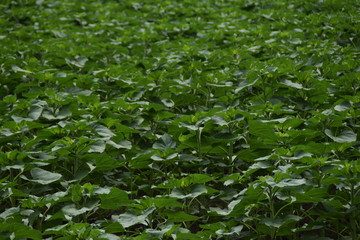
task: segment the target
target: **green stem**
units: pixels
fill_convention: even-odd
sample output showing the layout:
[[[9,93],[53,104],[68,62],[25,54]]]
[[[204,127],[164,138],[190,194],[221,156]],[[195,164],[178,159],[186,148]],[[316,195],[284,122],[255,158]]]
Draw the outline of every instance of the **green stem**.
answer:
[[[202,158],[201,147],[201,131],[199,128],[196,133],[197,139],[197,151],[199,158]]]
[[[269,200],[270,216],[273,221],[276,217],[274,203],[274,198],[276,191],[272,191],[271,187],[269,185],[269,190],[267,191]],[[271,240],[276,239],[276,232],[277,232],[276,228],[272,227],[271,228]]]
[[[357,229],[356,215],[353,211],[350,216],[350,222],[351,232],[351,236],[353,240],[360,239],[358,238]],[[350,198],[350,202],[351,206],[354,206],[355,204],[355,198],[356,196],[354,184],[351,184]]]

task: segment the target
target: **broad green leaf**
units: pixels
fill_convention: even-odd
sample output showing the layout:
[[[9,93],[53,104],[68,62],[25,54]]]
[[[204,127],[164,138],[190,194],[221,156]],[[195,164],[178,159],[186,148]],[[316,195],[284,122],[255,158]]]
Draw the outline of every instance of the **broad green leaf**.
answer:
[[[24,224],[20,223],[1,223],[0,226],[0,232],[7,232],[14,233],[15,240],[16,239],[28,239],[39,240],[43,239],[42,236],[41,232],[39,230],[33,229],[29,227]]]
[[[15,73],[18,72],[29,73],[33,73],[33,72],[23,69],[15,65],[14,66],[13,64],[12,69]]]
[[[310,89],[305,88],[300,84],[299,83],[295,83],[289,80],[285,80],[281,81],[281,83],[287,86],[298,89],[308,90]]]
[[[160,196],[159,197],[153,198],[151,198],[141,199],[141,203],[146,206],[149,207],[154,206],[159,209],[167,207],[182,207],[182,204],[175,198],[171,198]]]
[[[181,180],[181,187],[185,187],[190,185],[193,184],[202,184],[213,180],[215,178],[205,174],[191,174],[186,177],[182,179]]]
[[[241,200],[234,200],[232,201],[228,204],[227,209],[223,209],[216,207],[210,207],[210,211],[215,213],[219,215],[226,216],[233,212],[233,211],[236,207],[237,206],[241,205]],[[244,205],[243,207],[245,207]]]
[[[67,58],[65,59],[67,64],[72,65],[73,65],[79,68],[83,68],[88,60],[88,58],[84,56],[76,56],[73,60],[69,58]]]
[[[95,152],[96,153],[103,153],[105,151],[106,145],[104,141],[99,141],[92,143],[89,147],[89,148],[88,152],[91,153]]]
[[[122,162],[119,160],[112,157],[105,153],[92,153],[84,156],[84,159],[88,161],[94,161],[95,165],[95,171],[105,171],[114,169],[122,165]]]
[[[219,115],[216,115],[212,117],[212,119],[217,125],[221,126],[225,126],[229,123],[225,121],[223,117]]]
[[[178,227],[172,223],[167,223],[161,226],[160,225],[161,230],[151,229],[146,229],[146,233],[147,233],[152,236],[159,238],[163,237],[164,234],[168,234],[175,230]]]
[[[181,222],[194,221],[198,219],[199,219],[199,217],[187,214],[187,213],[180,211],[172,211],[168,210],[164,213],[163,213],[167,218],[169,222]]]
[[[357,134],[355,133],[351,130],[346,130],[342,131],[339,135],[335,136],[331,130],[327,129],[325,130],[325,134],[329,137],[334,141],[340,143],[347,143],[356,142],[357,138]]]
[[[176,143],[172,140],[171,136],[167,134],[165,134],[161,137],[161,141],[154,143],[153,146],[154,149],[160,149],[165,151],[169,149],[174,149],[176,147]]]
[[[294,215],[288,215],[282,218],[277,218],[273,219],[269,218],[263,218],[261,221],[261,222],[270,227],[280,228],[280,227],[289,222],[296,222],[302,219],[301,217]]]
[[[271,140],[271,142],[276,142],[277,138],[276,134],[275,136],[275,131],[271,124],[269,123],[263,123],[259,121],[258,121],[253,120],[249,121],[249,129],[250,133],[265,140]]]
[[[41,184],[46,185],[59,180],[62,176],[61,174],[47,171],[40,168],[32,168],[30,171],[30,173],[33,179],[30,180],[32,181]]]
[[[117,222],[121,224],[124,228],[127,228],[132,226],[138,224],[148,225],[146,221],[147,217],[155,210],[155,207],[151,207],[143,211],[142,215],[137,215],[130,213],[126,213],[118,215],[114,215],[112,216],[112,220]]]
[[[206,193],[208,192],[205,186],[201,184],[196,184],[191,187],[191,197],[194,198],[201,195]]]
[[[350,108],[351,110],[351,103],[347,101],[345,101],[335,106],[334,109],[335,110],[340,112],[349,110]]]
[[[32,107],[31,105],[29,116],[31,118],[34,120],[36,120],[40,117],[41,113],[42,115],[43,107],[38,105],[33,105]]]
[[[20,212],[20,208],[18,207],[11,207],[13,208],[9,208],[5,210],[5,211],[0,214],[0,218],[4,219],[8,219],[7,218],[15,213]]]
[[[99,235],[98,234],[97,239],[102,240],[120,240],[120,237],[114,234],[108,233],[103,233]]]
[[[122,140],[118,143],[116,143],[110,140],[109,139],[106,143],[118,149],[131,149],[132,147],[132,143],[130,141],[126,140]]]
[[[117,188],[112,188],[110,192],[111,193],[100,195],[101,202],[101,206],[100,207],[104,209],[119,209],[119,207],[124,206],[126,206],[130,204],[129,197],[128,199],[128,194],[124,191]]]
[[[179,125],[179,126],[184,127],[192,131],[196,131],[199,130],[200,127],[196,126],[197,125],[192,125],[185,122],[181,122]]]
[[[300,192],[302,193],[297,193],[295,194],[296,202],[304,203],[319,202],[323,201],[327,196],[327,189],[325,188],[312,188],[311,190]]]
[[[306,180],[304,179],[284,179],[274,185],[281,188],[288,187],[295,187],[299,186],[304,185],[306,184]]]
[[[222,229],[217,230],[215,233],[220,236],[230,236],[235,235],[233,234],[239,235],[243,228],[243,225],[239,225],[234,227],[233,227],[229,230],[231,231],[226,231]]]
[[[262,162],[257,162],[251,165],[244,173],[244,174],[249,175],[250,175],[259,170],[260,169],[267,169],[271,167],[272,165],[268,164],[270,163],[264,162],[260,161]]]
[[[64,214],[71,217],[80,215],[91,210],[91,209],[86,207],[78,208],[77,208],[75,204],[70,204],[65,206],[61,209]]]
[[[306,152],[299,150],[301,151],[296,151],[293,157],[283,156],[280,157],[287,160],[297,160],[301,159],[305,157],[310,157],[313,155],[310,153]]]
[[[251,82],[249,82],[246,80],[241,82],[239,85],[235,90],[235,92],[236,94],[243,90],[243,89],[254,85],[258,80],[258,79],[255,80]]]
[[[178,188],[174,188],[169,196],[175,198],[181,199],[190,198],[195,198],[199,196],[208,192],[205,186],[200,184],[196,184],[191,187],[190,193],[184,193],[184,191]]]
[[[103,137],[109,138],[115,136],[115,135],[111,130],[106,127],[102,125],[96,125],[94,129],[96,133]]]

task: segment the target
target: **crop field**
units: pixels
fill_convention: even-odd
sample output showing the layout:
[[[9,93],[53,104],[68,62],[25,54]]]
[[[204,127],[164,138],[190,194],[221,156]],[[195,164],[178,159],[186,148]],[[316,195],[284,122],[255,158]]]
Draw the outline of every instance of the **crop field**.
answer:
[[[359,240],[360,234],[360,1],[354,0],[81,0],[0,0],[0,239],[67,240],[190,240],[194,239],[243,240]]]

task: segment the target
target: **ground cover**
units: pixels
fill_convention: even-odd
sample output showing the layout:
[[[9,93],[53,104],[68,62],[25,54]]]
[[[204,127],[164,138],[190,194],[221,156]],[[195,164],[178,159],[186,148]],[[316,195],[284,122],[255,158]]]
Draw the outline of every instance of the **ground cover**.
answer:
[[[0,239],[273,239],[359,239],[360,227],[359,93],[360,81],[360,1],[312,0],[207,0],[192,1],[158,0],[139,1],[91,0],[21,0],[17,1],[3,0],[0,4],[0,231]]]

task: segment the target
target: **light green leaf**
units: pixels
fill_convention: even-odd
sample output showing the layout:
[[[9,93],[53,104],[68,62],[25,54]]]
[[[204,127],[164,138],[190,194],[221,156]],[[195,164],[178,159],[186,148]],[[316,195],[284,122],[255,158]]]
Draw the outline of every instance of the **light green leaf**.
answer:
[[[186,194],[180,189],[178,188],[174,188],[169,196],[175,198],[181,199],[190,198],[194,198],[206,193],[207,193],[207,190],[205,186],[200,184],[196,184],[192,186],[191,189],[190,193]]]
[[[88,60],[88,58],[84,56],[77,56],[72,60],[68,58],[65,59],[67,64],[72,65],[73,65],[79,68],[83,68]]]
[[[199,130],[199,127],[195,125],[191,125],[185,122],[181,122],[179,125],[179,126],[184,127],[192,131],[196,131]]]
[[[356,142],[357,138],[356,132],[355,134],[352,130],[345,130],[341,132],[338,136],[335,136],[331,130],[327,129],[325,130],[325,134],[329,137],[334,141],[340,143],[347,143]]]
[[[235,90],[236,95],[238,93],[243,89],[251,86],[255,84],[258,80],[259,79],[254,80],[253,82],[249,82],[246,80],[241,82],[237,88]]]
[[[62,175],[58,173],[54,173],[44,170],[40,168],[34,168],[30,170],[30,173],[33,179],[30,181],[36,182],[40,184],[46,185],[59,180],[62,176]]]
[[[30,110],[29,117],[33,119],[33,120],[37,120],[40,117],[43,110],[43,106],[35,105],[34,105],[30,107]]]
[[[239,226],[232,227],[230,231],[228,232],[223,229],[220,229],[215,232],[217,235],[222,236],[230,236],[236,234],[238,235],[242,230],[243,229],[243,225],[237,225]]]
[[[104,233],[100,234],[98,237],[97,235],[97,239],[102,240],[120,240],[120,239],[117,235],[109,233]]]
[[[97,125],[95,128],[95,132],[101,136],[103,137],[107,137],[109,138],[115,136],[115,135],[111,130],[106,127],[102,125]]]
[[[146,218],[147,220],[148,215],[152,213],[156,208],[154,207],[150,207],[143,212],[143,214],[138,216],[134,214],[130,213],[126,213],[118,215],[114,215],[112,216],[112,220],[117,222],[121,224],[124,228],[127,228],[137,224],[140,224],[147,225]]]
[[[292,82],[293,81],[288,80],[285,80],[281,81],[281,83],[287,86],[298,89],[309,90],[308,88],[304,88],[301,84]]]
[[[335,110],[340,112],[345,111],[351,109],[351,103],[348,101],[344,101],[346,102],[343,102],[335,106],[334,109]]]
[[[13,208],[9,208],[5,210],[5,211],[0,214],[0,218],[4,219],[8,219],[7,218],[15,213],[19,212],[20,210],[20,208],[18,207],[11,207]]]
[[[104,141],[99,141],[92,143],[89,147],[89,148],[88,152],[91,153],[95,152],[98,153],[103,153],[105,151],[106,145]]]
[[[118,144],[110,140],[108,140],[107,143],[108,144],[118,149],[129,149],[129,151],[132,147],[132,143],[131,142],[127,140],[123,140],[118,143]]]
[[[212,117],[212,119],[217,125],[222,126],[226,126],[228,124],[224,119],[222,116],[216,115]]]
[[[12,69],[15,73],[18,72],[29,73],[33,73],[33,72],[26,70],[23,69],[15,65],[14,66],[13,64]]]
[[[78,209],[75,204],[70,204],[65,206],[61,209],[64,214],[71,217],[80,215],[86,212],[92,210],[90,209],[85,207]]]
[[[294,215],[287,215],[286,217],[273,219],[269,218],[263,218],[261,221],[261,222],[270,227],[280,228],[280,227],[289,222],[296,222],[302,219],[301,217]]]
[[[277,182],[276,186],[281,188],[286,187],[294,187],[304,185],[306,184],[306,180],[304,179],[285,179],[281,180],[278,184]]]
[[[176,147],[176,143],[172,140],[171,136],[167,134],[165,134],[161,137],[161,141],[157,142],[154,145],[153,143],[153,148],[155,149],[159,149],[163,150],[172,149]]]

